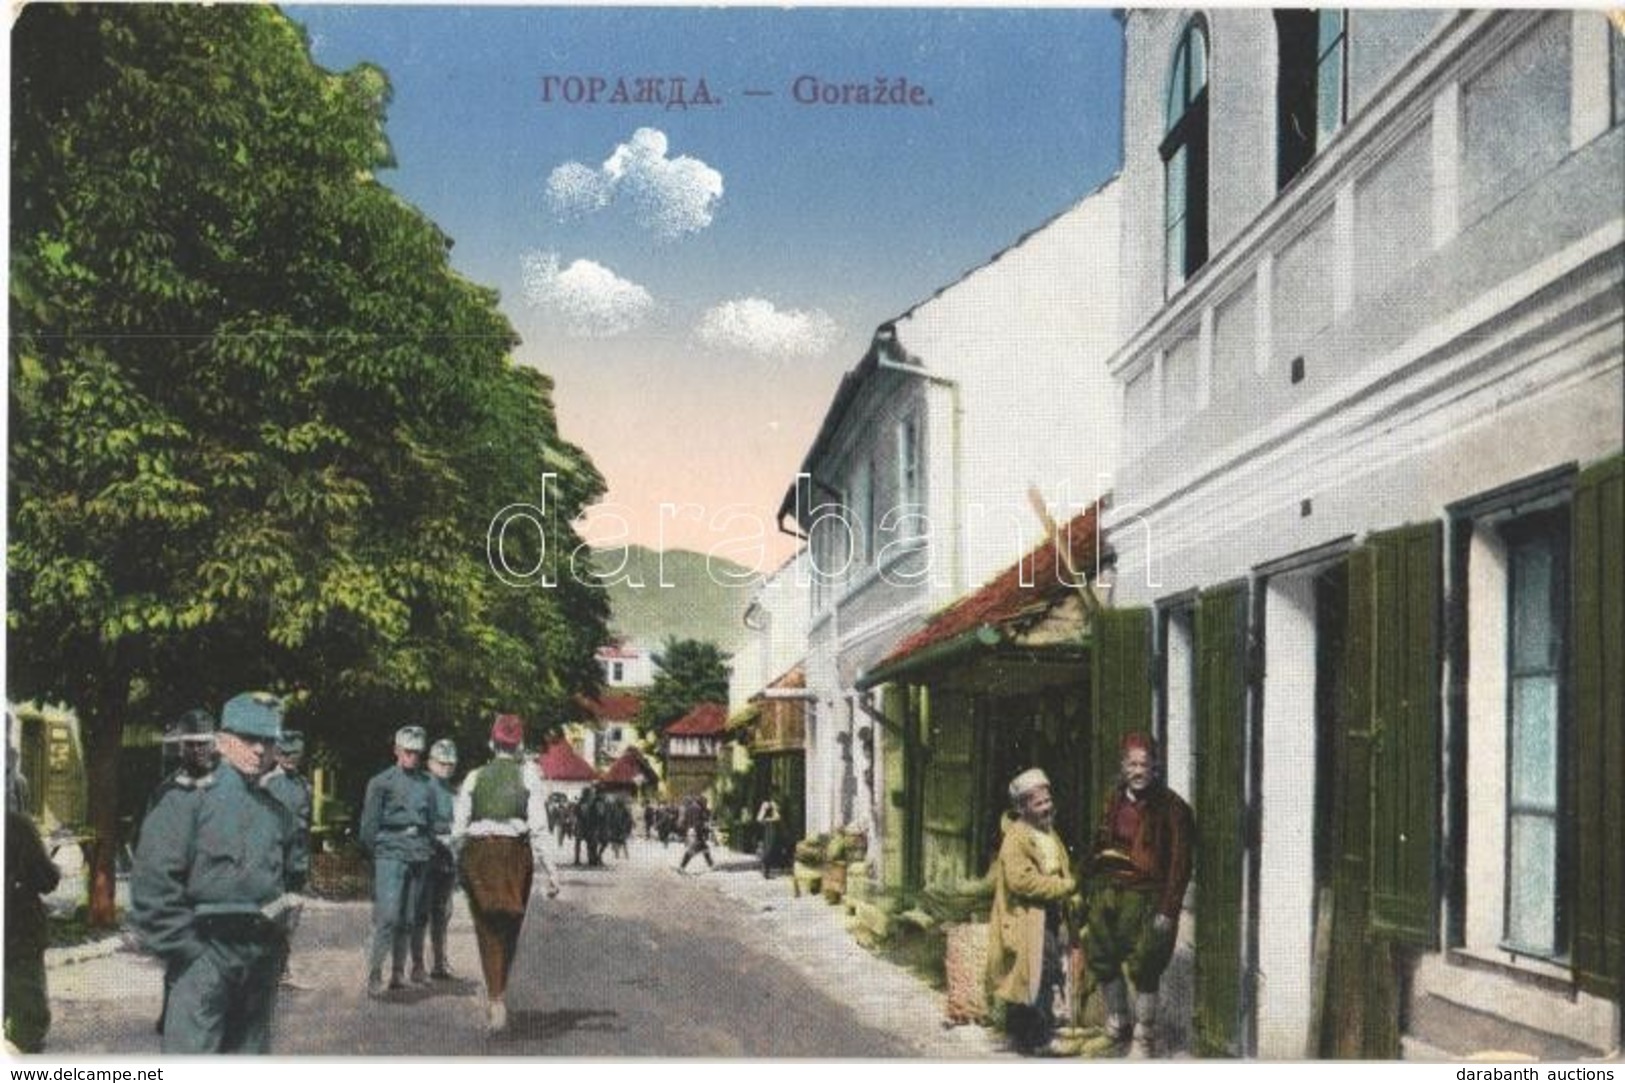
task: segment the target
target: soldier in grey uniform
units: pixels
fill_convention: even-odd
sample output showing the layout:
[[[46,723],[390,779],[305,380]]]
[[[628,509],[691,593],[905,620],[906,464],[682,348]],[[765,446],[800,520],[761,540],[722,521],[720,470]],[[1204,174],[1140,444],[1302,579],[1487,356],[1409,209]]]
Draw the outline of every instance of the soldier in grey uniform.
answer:
[[[288,873],[288,891],[303,892],[308,883],[310,870],[310,836],[313,807],[312,785],[300,770],[305,747],[303,734],[298,731],[284,731],[278,740],[274,754],[275,766],[265,777],[264,787],[287,808],[294,818],[296,827],[293,856]]]
[[[214,784],[219,757],[215,742],[216,720],[206,709],[193,708],[166,726],[163,737],[164,759],[166,763],[175,762],[176,766],[153,791],[147,803],[146,814],[150,813],[168,793],[174,790],[206,789]],[[165,967],[163,1004],[154,1029],[162,1035],[171,990],[175,977],[174,967]]]
[[[287,874],[287,892],[303,894],[309,882],[311,857],[311,829],[313,809],[313,795],[311,783],[300,771],[305,748],[303,735],[300,731],[284,730],[278,740],[274,753],[275,767],[265,775],[264,788],[289,810],[294,822],[294,842]],[[290,963],[285,962],[282,983],[290,988],[301,989],[310,987],[308,981],[295,978]]]
[[[131,923],[147,949],[160,956],[174,977],[164,1018],[163,1053],[268,1053],[277,986],[286,947],[286,877],[294,826],[287,810],[261,787],[280,728],[282,711],[277,699],[263,693],[245,693],[230,700],[223,709],[217,743],[221,761],[209,786],[173,787],[162,793],[144,821],[131,880]]]
[[[419,984],[427,979],[448,980],[453,976],[447,964],[446,941],[457,880],[457,866],[451,843],[456,790],[449,784],[457,763],[457,747],[449,738],[434,742],[429,752],[428,769],[434,801],[432,847],[424,896],[425,902],[413,931],[412,950],[412,981]],[[425,938],[432,948],[433,968],[425,977]]]
[[[360,842],[374,860],[373,935],[368,958],[367,989],[369,996],[383,996],[381,970],[386,955],[391,956],[390,990],[405,989],[405,965],[413,929],[423,905],[432,841],[434,797],[428,776],[419,768],[427,737],[422,727],[408,725],[397,730],[394,743],[395,765],[373,777],[367,785],[360,825]]]

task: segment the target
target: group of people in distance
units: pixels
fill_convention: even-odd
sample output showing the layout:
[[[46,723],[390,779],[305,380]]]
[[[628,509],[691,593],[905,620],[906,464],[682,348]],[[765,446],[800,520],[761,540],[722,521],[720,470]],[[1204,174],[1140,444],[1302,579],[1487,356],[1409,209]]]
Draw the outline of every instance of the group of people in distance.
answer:
[[[1004,819],[1002,843],[990,873],[994,894],[988,945],[988,986],[1005,1008],[1006,1030],[1015,1049],[1034,1055],[1076,1054],[1155,1056],[1159,984],[1173,954],[1184,895],[1191,876],[1194,821],[1189,805],[1162,782],[1155,741],[1135,732],[1120,742],[1120,778],[1107,797],[1082,874],[1075,876],[1066,848],[1054,830],[1055,808],[1049,778],[1037,768],[1017,774],[1008,787],[1012,808]],[[1065,989],[1065,965],[1075,941],[1080,943],[1085,971],[1104,1001],[1104,1032],[1092,1042],[1070,1045],[1057,1038],[1056,997]]]
[[[207,710],[191,710],[166,729],[165,742],[179,762],[152,795],[137,844],[131,882],[130,921],[142,944],[164,962],[164,1007],[158,1023],[164,1053],[269,1053],[277,991],[289,978],[290,944],[310,877],[311,788],[300,772],[303,736],[282,727],[282,703],[266,693],[244,693],[225,703],[218,725]],[[536,868],[546,876],[548,897],[557,897],[560,885],[545,855],[546,818],[540,772],[523,756],[524,727],[516,715],[500,715],[490,730],[490,762],[469,773],[457,791],[449,785],[459,757],[452,740],[436,741],[422,770],[427,735],[421,726],[403,726],[394,735],[394,764],[368,782],[358,836],[374,863],[373,927],[366,959],[367,993],[379,997],[412,984],[450,978],[445,939],[457,882],[466,889],[485,981],[487,1030],[506,1027],[506,991]],[[381,975],[385,958],[393,965],[388,986]],[[432,950],[433,970],[425,966],[425,947]]]

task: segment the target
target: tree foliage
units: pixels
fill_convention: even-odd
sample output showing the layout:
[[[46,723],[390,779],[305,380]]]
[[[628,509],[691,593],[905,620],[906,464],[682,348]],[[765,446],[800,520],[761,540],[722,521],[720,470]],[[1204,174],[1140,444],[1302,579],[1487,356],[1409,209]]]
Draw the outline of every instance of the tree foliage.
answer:
[[[516,711],[544,727],[564,721],[572,694],[597,688],[593,650],[605,637],[605,599],[567,573],[576,538],[568,523],[603,487],[586,454],[559,439],[548,378],[510,360],[517,339],[491,292],[452,271],[447,236],[373,177],[392,162],[383,126],[389,83],[372,65],[332,74],[313,63],[302,30],[272,7],[226,5],[43,5],[24,8],[13,31],[11,260],[9,634],[9,696],[64,702],[78,710],[91,758],[93,821],[100,840],[113,837],[117,750],[126,721],[158,721],[192,704],[216,705],[246,686],[293,692],[297,723],[331,751],[382,758],[393,728],[410,720],[473,738],[494,710]],[[559,529],[539,558],[558,586],[519,590],[500,581],[486,564],[486,531],[493,512],[514,501],[541,502],[545,474]],[[92,909],[111,917],[111,881],[96,877]],[[97,869],[110,874],[112,846],[98,846]]]
[[[644,696],[636,722],[645,729],[660,730],[681,718],[700,703],[713,702],[726,704],[729,698],[730,654],[708,641],[668,637],[662,649],[652,655],[657,670],[652,685]]]

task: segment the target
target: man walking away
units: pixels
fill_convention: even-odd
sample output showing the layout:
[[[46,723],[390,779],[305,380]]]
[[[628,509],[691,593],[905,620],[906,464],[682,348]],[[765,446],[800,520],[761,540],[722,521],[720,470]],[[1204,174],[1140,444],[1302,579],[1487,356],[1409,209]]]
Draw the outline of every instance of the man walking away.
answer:
[[[452,835],[473,921],[487,993],[487,1031],[494,1034],[504,1030],[507,1020],[505,994],[520,937],[535,868],[539,866],[547,878],[547,898],[556,898],[560,886],[545,853],[546,816],[541,777],[535,763],[522,759],[523,725],[516,715],[498,715],[490,736],[491,762],[467,775],[456,797]]]
[[[1106,1014],[1106,1046],[1101,1052],[1122,1053],[1133,1029],[1131,1056],[1148,1057],[1156,1054],[1155,1035],[1160,979],[1173,954],[1182,902],[1192,871],[1193,818],[1189,806],[1161,782],[1155,742],[1143,733],[1130,733],[1120,743],[1121,780],[1109,796],[1095,837],[1091,863],[1091,900],[1084,944],[1089,969],[1103,996]],[[1131,1018],[1125,976],[1134,984],[1136,995]]]
[[[430,748],[428,769],[434,800],[432,831],[432,851],[428,867],[424,912],[414,929],[412,947],[413,968],[412,977],[413,982],[423,982],[426,935],[432,949],[433,968],[426,976],[436,980],[448,980],[453,976],[447,963],[446,942],[457,878],[455,857],[450,846],[456,793],[450,783],[458,758],[455,742],[442,738]]]
[[[703,855],[708,868],[714,868],[714,863],[710,850],[710,814],[707,799],[701,794],[685,806],[679,828],[687,831],[687,846],[678,868],[680,872],[686,872],[686,866],[695,855]]]
[[[146,948],[161,957],[173,978],[164,1019],[162,1053],[269,1053],[277,987],[287,947],[287,926],[293,913],[285,891],[294,835],[292,816],[261,785],[280,731],[282,712],[278,700],[264,693],[243,693],[224,705],[217,742],[220,760],[210,786],[172,787],[163,792],[143,823],[131,878],[131,924]]]
[[[386,955],[391,959],[390,991],[406,988],[404,972],[412,932],[422,905],[431,848],[433,797],[427,776],[419,769],[427,735],[421,726],[404,726],[397,731],[394,742],[395,764],[370,780],[365,793],[359,839],[374,861],[373,935],[367,962],[367,993],[374,998],[383,996],[382,967]]]
[[[1015,776],[1008,788],[1013,811],[1005,815],[1001,846],[989,876],[995,891],[989,927],[988,978],[994,995],[1006,1005],[1007,1031],[1016,1050],[1029,1055],[1056,1055],[1059,1051],[1054,1043],[1054,999],[1064,984],[1063,963],[1070,939],[1065,909],[1077,890],[1065,847],[1053,830],[1054,807],[1049,780],[1042,770],[1032,769]]]

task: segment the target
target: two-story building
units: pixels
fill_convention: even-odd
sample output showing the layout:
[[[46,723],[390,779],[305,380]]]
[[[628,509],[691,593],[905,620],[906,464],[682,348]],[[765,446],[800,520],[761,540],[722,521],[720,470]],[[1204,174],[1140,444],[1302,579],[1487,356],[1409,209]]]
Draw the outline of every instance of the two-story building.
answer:
[[[1108,484],[1117,461],[1118,392],[1104,364],[1116,345],[1119,183],[1113,180],[932,297],[879,328],[865,357],[844,379],[780,511],[807,538],[806,573],[812,602],[804,680],[817,721],[809,728],[807,830],[824,833],[853,823],[884,844],[868,847],[874,877],[903,866],[886,849],[903,838],[886,817],[905,814],[887,798],[896,781],[886,779],[887,741],[899,741],[903,723],[881,711],[886,690],[860,687],[860,681],[933,613],[977,588],[1030,550],[1046,529],[1032,508],[1034,499],[1072,518]]]
[[[1625,42],[1597,11],[1133,10],[1127,14],[1121,261],[1124,342],[1109,363],[1122,388],[1124,445],[1107,536],[1118,557],[1115,611],[1096,642],[1136,657],[1097,692],[1123,726],[1152,726],[1167,744],[1169,782],[1193,800],[1199,835],[1193,935],[1197,1051],[1265,1057],[1466,1055],[1486,1048],[1568,1058],[1619,1048],[1625,961],[1625,758],[1621,463],[1625,220]]]

